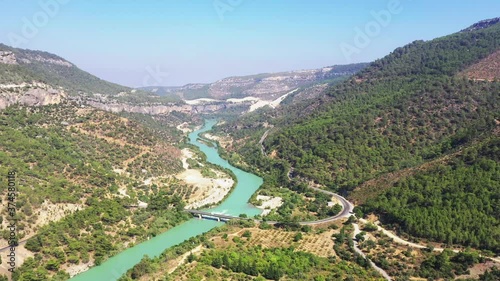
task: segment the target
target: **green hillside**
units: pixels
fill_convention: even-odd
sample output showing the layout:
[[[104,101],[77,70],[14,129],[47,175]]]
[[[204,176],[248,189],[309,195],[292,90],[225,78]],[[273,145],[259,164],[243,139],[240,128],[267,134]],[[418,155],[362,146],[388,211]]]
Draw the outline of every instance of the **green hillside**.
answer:
[[[333,100],[315,112],[314,116],[269,136],[265,143],[269,150],[277,149],[279,157],[291,164],[300,175],[306,176],[335,188],[351,189],[362,182],[380,174],[415,165],[448,152],[485,132],[491,131],[495,126],[494,118],[499,118],[500,106],[499,102],[500,84],[476,82],[454,77],[459,71],[499,48],[500,26],[495,26],[488,29],[451,35],[428,42],[419,41],[398,49],[388,56],[376,62],[349,81],[331,89],[327,93]]]
[[[381,214],[383,222],[399,226],[402,231],[433,240],[450,244],[461,244],[477,248],[490,249],[500,254],[500,137],[496,136],[470,148],[465,149],[460,155],[451,158],[430,168],[398,180],[381,195],[368,200],[363,208],[364,212],[373,212]]]

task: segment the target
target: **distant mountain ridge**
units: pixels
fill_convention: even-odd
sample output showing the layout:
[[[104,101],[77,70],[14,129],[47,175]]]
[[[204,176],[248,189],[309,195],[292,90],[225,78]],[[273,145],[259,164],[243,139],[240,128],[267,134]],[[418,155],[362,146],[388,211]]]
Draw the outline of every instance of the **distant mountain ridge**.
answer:
[[[347,65],[341,65],[311,70],[305,70],[225,78],[210,84],[190,84],[180,87],[148,87],[140,89],[134,89],[109,82],[101,79],[80,69],[72,63],[61,57],[47,52],[20,49],[0,44],[0,110],[17,103],[32,106],[37,106],[58,103],[66,99],[71,99],[81,104],[87,104],[107,111],[118,112],[122,111],[151,114],[167,114],[176,111],[192,114],[203,112],[211,112],[223,110],[229,108],[240,108],[234,112],[243,111],[258,100],[265,101],[274,101],[295,89],[321,83],[327,83],[344,79],[364,68],[366,63]],[[182,99],[189,100],[199,98],[208,98],[217,99],[215,104],[185,104]],[[256,100],[226,103],[225,99],[255,97]]]
[[[327,83],[329,80],[352,75],[367,66],[367,63],[356,63],[358,64],[340,65],[336,65],[318,69],[302,70],[274,73],[266,73],[253,75],[228,77],[209,84],[189,84],[178,87],[147,87],[141,89],[153,92],[160,95],[171,96],[175,96],[187,100],[203,98],[220,99],[255,97],[264,100],[273,100],[296,88],[308,86],[317,83]]]

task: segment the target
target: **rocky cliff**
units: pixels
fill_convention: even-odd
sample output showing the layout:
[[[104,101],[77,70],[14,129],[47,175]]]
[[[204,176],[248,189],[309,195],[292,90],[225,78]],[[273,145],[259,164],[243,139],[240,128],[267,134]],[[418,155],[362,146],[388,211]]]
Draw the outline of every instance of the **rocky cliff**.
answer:
[[[363,68],[368,64],[360,63],[361,64],[339,65],[316,69],[254,75],[225,78],[209,84],[190,84],[180,87],[148,87],[143,89],[162,95],[171,96],[176,96],[186,100],[190,100],[202,98],[208,98],[220,100],[225,100],[231,98],[238,98],[253,97],[268,101],[274,100],[292,90],[297,88],[311,85],[316,83],[327,82],[332,79],[345,76],[350,76]]]
[[[55,89],[48,85],[41,83],[34,84],[8,85],[0,85],[0,111],[11,105],[18,104],[30,106],[40,106],[52,104],[57,104],[63,101],[66,97],[66,93],[60,89]]]
[[[4,51],[0,51],[0,63],[12,65],[17,64],[17,60],[13,52]]]
[[[489,19],[480,21],[465,29],[460,32],[468,32],[477,30],[487,28],[500,22],[500,17],[496,17],[498,18]]]
[[[236,105],[226,104],[196,105],[177,105],[173,104],[169,105],[134,105],[123,103],[115,103],[117,102],[107,103],[91,100],[86,102],[86,104],[99,109],[116,113],[124,111],[126,112],[139,113],[153,115],[166,115],[171,113],[175,111],[184,113],[188,114],[205,113],[216,112],[230,107],[234,107]]]

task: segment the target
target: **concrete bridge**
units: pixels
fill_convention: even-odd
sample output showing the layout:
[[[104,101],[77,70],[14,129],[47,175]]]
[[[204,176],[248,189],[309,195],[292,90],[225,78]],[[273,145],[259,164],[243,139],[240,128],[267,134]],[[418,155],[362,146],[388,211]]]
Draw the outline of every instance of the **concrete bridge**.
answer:
[[[242,219],[242,218],[235,216],[206,212],[197,210],[185,209],[185,211],[191,213],[192,215],[201,219],[207,219],[219,221],[226,222],[232,219]]]

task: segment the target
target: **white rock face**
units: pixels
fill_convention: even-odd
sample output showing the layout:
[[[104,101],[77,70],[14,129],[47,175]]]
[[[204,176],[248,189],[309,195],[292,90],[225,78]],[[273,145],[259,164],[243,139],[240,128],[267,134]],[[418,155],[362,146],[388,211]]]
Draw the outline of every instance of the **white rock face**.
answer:
[[[25,62],[36,61],[58,65],[68,67],[72,67],[73,65],[67,61],[61,59],[45,58],[39,55],[30,55],[29,58],[29,60],[25,61]]]
[[[0,51],[0,63],[12,65],[18,64],[17,61],[16,56],[13,54],[15,53],[4,51]]]
[[[29,106],[42,106],[52,104],[57,104],[62,102],[66,98],[66,94],[62,91],[54,89],[48,85],[37,83],[36,86],[31,84],[13,85],[0,85],[0,111],[11,105],[18,104]]]
[[[225,108],[225,105],[220,104],[210,105],[132,105],[123,103],[119,103],[111,102],[107,103],[95,101],[87,101],[87,104],[95,108],[116,113],[124,111],[127,112],[140,113],[154,115],[164,114],[168,114],[175,111],[180,112],[191,114],[191,113],[212,112],[220,110]]]
[[[62,59],[46,58],[39,55],[28,55],[28,58],[21,58],[20,61],[27,64],[31,63],[34,61],[53,64],[68,67],[72,67],[73,65],[67,61],[66,61]],[[12,65],[14,65],[18,64],[18,59],[14,53],[9,51],[0,51],[0,63]]]

